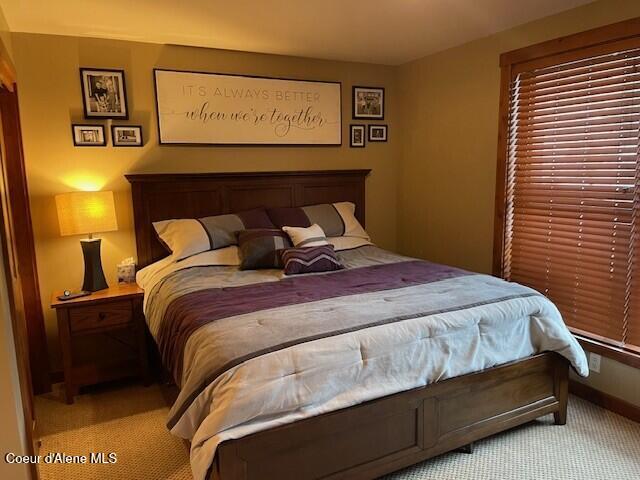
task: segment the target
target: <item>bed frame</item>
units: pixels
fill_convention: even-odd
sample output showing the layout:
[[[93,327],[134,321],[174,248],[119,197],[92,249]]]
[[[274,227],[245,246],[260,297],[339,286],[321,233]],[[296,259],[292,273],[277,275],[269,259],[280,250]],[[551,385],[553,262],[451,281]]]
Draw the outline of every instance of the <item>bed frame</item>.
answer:
[[[466,445],[553,412],[556,425],[566,423],[569,363],[557,353],[543,353],[526,359],[432,384],[422,388],[396,394],[222,443],[211,470],[211,478],[225,480],[277,479],[281,480],[332,479],[371,479]],[[356,216],[364,225],[365,179],[370,170],[338,170],[334,171],[127,175],[132,191],[138,262],[142,267],[167,255],[153,232],[151,222],[172,218],[194,218],[260,207],[297,206],[350,200],[356,204]]]

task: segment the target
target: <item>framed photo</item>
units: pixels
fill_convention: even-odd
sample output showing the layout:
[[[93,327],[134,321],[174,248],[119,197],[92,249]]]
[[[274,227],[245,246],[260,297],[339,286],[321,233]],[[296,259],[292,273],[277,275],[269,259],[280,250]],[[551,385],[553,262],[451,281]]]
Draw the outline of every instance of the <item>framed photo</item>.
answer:
[[[353,105],[353,119],[375,119],[380,120],[384,119],[384,88],[380,87],[369,87],[353,86],[353,93],[352,97]]]
[[[386,125],[368,125],[368,142],[386,142],[387,138],[388,126]]]
[[[365,147],[365,140],[366,134],[365,125],[359,125],[352,124],[350,127],[350,147]]]
[[[123,126],[112,125],[111,129],[112,133],[112,143],[114,147],[139,147],[143,146],[142,130],[142,126],[133,126],[129,125]]]
[[[72,124],[72,132],[73,142],[75,146],[106,146],[105,130],[103,125],[86,125]]]
[[[80,72],[84,110],[85,118],[107,118],[128,119],[128,114],[124,70],[119,70],[81,68]]]

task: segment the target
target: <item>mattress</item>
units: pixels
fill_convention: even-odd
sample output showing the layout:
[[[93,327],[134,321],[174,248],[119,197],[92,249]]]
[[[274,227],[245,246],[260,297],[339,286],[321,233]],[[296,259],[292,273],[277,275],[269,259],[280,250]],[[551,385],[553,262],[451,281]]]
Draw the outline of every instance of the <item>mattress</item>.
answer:
[[[584,352],[565,326],[556,307],[547,298],[532,289],[489,276],[397,255],[368,244],[337,252],[345,270],[287,277],[279,270],[240,271],[236,265],[208,265],[206,260],[191,259],[188,263],[155,265],[141,276],[145,290],[145,317],[158,346],[165,366],[171,371],[181,391],[169,414],[168,426],[173,434],[191,441],[191,464],[195,479],[205,479],[220,442],[461,375],[471,373],[546,351],[555,351],[567,359],[579,375],[587,376],[588,368]]]

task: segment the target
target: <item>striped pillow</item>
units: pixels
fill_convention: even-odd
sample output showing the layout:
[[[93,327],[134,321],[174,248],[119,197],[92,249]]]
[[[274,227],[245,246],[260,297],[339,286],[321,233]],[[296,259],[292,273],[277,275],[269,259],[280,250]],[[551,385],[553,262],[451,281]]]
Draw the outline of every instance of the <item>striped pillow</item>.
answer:
[[[205,251],[218,249],[237,244],[237,232],[241,230],[259,228],[275,228],[264,209],[255,209],[233,214],[212,216],[195,219],[174,219],[154,222],[153,225],[161,242],[171,252],[176,261]]]
[[[241,262],[240,267],[241,270],[246,270],[282,268],[280,253],[281,250],[291,247],[291,244],[287,235],[279,229],[251,229],[238,232],[238,239]]]
[[[331,204],[322,204],[300,207],[293,207],[275,208],[267,209],[267,214],[276,227],[282,228],[286,226],[293,227],[308,227],[314,224],[319,225],[328,237],[333,237],[344,236],[362,238],[368,240],[370,239],[367,233],[360,224],[355,216],[355,205],[351,202],[339,202]]]
[[[296,227],[286,226],[282,227],[282,230],[287,233],[295,247],[311,247],[325,245],[329,243],[323,230],[319,225],[315,224],[307,228],[301,227]]]
[[[323,245],[323,246],[300,248],[291,248],[283,250],[281,255],[285,275],[291,275],[307,273],[315,273],[339,270],[344,268],[338,259],[332,245]]]

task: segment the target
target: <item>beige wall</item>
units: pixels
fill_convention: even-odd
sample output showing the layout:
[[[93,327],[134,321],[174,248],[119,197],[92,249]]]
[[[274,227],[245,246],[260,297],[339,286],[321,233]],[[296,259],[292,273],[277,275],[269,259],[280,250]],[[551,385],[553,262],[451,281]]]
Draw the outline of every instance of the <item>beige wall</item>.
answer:
[[[590,372],[590,376],[586,379],[579,377],[572,371],[571,377],[575,380],[588,385],[597,390],[601,391],[635,405],[640,406],[640,373],[638,369],[604,357],[602,356],[600,372]]]
[[[115,190],[120,231],[103,235],[103,263],[108,282],[114,282],[115,266],[121,259],[135,254],[129,186],[122,174],[129,172],[193,172],[372,168],[367,185],[367,228],[376,241],[388,248],[396,248],[396,200],[398,136],[394,135],[398,109],[394,69],[390,67],[215,50],[84,38],[13,33],[12,38],[18,78],[21,116],[40,282],[48,334],[55,368],[59,368],[55,317],[48,304],[52,291],[80,287],[83,267],[78,237],[59,237],[53,194],[89,187]],[[342,81],[343,125],[343,147],[338,147],[163,147],[158,146],[152,73],[154,67],[338,81]],[[73,148],[70,123],[104,123],[83,120],[79,73],[80,66],[125,69],[131,124],[141,124],[146,142],[145,148]],[[352,84],[383,86],[387,89],[386,119],[391,133],[389,143],[373,144],[363,149],[349,149],[350,98]]]
[[[640,2],[636,0],[604,0],[537,21],[412,62],[401,67],[399,81],[404,136],[401,140],[402,158],[398,189],[398,246],[403,253],[487,273],[491,271],[498,120],[499,82],[499,55],[504,52],[630,18],[640,16]],[[601,373],[593,375],[593,385],[640,405],[640,371],[604,359]],[[617,383],[619,388],[610,388]]]

